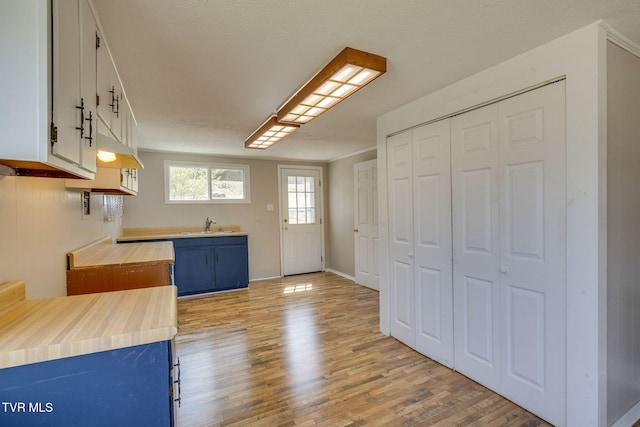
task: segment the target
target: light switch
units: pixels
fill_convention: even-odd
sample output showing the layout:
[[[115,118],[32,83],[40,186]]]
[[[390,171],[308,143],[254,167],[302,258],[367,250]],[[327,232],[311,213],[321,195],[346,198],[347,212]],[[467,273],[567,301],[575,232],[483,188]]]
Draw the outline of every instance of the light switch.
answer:
[[[274,209],[274,205],[272,203],[268,203],[270,204],[267,204],[267,211],[273,211]]]

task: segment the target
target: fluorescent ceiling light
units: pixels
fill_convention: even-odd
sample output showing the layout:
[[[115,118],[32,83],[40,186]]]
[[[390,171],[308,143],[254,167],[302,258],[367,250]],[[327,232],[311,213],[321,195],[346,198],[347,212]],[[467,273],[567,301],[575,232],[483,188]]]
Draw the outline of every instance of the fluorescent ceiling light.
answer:
[[[257,129],[250,137],[245,140],[245,147],[255,149],[264,149],[268,148],[276,142],[293,132],[301,125],[293,124],[283,124],[278,122],[276,116],[272,116]]]
[[[340,53],[278,109],[277,114],[269,119],[245,141],[245,148],[264,149],[268,148],[283,137],[291,133],[301,125],[307,123],[325,112],[386,72],[386,58],[347,47]]]
[[[341,52],[308,82],[293,95],[277,112],[277,117],[280,122],[287,123],[306,123],[325,112],[330,108],[348,97],[378,77],[386,72],[386,58],[347,47]]]

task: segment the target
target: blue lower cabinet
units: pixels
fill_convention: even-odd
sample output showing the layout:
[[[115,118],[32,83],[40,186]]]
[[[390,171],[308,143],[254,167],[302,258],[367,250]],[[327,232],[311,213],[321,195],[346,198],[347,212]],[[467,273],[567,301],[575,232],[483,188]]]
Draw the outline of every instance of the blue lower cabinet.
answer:
[[[235,289],[248,287],[249,278],[248,267],[248,249],[247,236],[230,236],[228,237],[200,238],[174,239],[175,261],[174,274],[179,296],[218,291]]]
[[[139,426],[175,426],[172,389],[174,381],[173,377],[172,340],[154,343],[15,367],[0,369],[0,426]]]

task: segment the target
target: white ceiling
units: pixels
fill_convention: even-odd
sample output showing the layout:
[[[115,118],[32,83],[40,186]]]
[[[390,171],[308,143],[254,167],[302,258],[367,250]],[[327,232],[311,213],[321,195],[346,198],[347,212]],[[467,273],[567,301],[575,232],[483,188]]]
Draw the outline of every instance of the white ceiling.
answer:
[[[376,147],[376,117],[395,108],[470,75],[601,19],[628,38],[640,45],[640,0],[213,0],[93,0],[138,123],[139,149],[245,157],[327,161]],[[294,92],[346,46],[385,56],[388,60],[387,73],[353,96],[266,151],[244,149],[244,140]]]

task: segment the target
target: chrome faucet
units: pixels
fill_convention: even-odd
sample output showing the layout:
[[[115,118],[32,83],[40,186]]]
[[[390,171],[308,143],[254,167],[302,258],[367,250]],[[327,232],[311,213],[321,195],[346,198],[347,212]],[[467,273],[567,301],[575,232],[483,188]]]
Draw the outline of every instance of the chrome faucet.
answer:
[[[205,227],[205,232],[209,232],[210,231],[210,227],[212,224],[216,224],[216,222],[214,219],[210,219],[209,217],[206,218]]]

